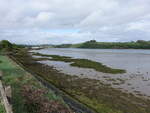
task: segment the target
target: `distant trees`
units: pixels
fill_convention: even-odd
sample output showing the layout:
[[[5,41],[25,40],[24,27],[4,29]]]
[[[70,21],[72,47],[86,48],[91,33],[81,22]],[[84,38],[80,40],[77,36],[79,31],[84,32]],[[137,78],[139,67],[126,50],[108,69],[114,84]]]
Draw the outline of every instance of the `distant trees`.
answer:
[[[96,40],[89,40],[91,41],[87,41],[86,43],[96,43]]]
[[[8,40],[3,40],[1,41],[0,42],[0,50],[11,51],[13,49],[22,48],[23,46],[10,43]]]
[[[95,40],[89,40],[91,41],[87,41],[83,43],[79,44],[64,44],[55,46],[53,47],[64,48],[68,48],[72,47],[79,48],[93,48],[97,49],[95,48],[104,49],[150,49],[150,41],[138,40],[135,42],[134,41],[128,42],[98,42]]]
[[[72,46],[72,44],[62,44],[60,45],[56,45],[53,47],[58,48],[68,48]]]
[[[138,43],[147,43],[149,41],[140,40],[135,41]]]
[[[109,49],[150,49],[150,41],[139,40],[135,42],[131,41],[133,42],[97,42],[94,40],[90,40],[92,41],[88,41],[84,43],[80,44],[81,45],[77,47],[80,48],[94,48]]]
[[[13,46],[10,42],[6,40],[2,40],[1,42],[0,40],[0,50],[4,49],[6,50],[10,50],[14,47]]]

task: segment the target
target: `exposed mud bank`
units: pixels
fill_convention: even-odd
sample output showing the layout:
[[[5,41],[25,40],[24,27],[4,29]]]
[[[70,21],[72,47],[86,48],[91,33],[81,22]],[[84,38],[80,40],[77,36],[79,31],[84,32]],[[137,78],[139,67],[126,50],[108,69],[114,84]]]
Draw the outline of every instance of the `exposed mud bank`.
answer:
[[[20,51],[15,54],[10,55],[12,56],[20,63],[29,70],[35,73],[40,77],[50,83],[54,85],[58,88],[65,92],[80,102],[81,102],[98,112],[101,113],[150,113],[150,100],[143,98],[136,97],[135,95],[123,92],[119,90],[105,84],[104,84],[99,80],[90,79],[86,78],[80,78],[76,76],[72,76],[65,74],[61,73],[52,67],[36,62],[35,58],[33,58],[28,53],[27,55],[27,51],[24,51],[20,52]]]

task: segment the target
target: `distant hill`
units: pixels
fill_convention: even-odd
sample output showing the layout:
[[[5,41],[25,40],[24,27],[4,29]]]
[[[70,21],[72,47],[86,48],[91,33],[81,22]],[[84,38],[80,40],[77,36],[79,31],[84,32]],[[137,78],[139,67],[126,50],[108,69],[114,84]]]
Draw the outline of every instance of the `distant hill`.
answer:
[[[134,41],[130,42],[98,42],[95,40],[91,40],[83,43],[75,44],[66,44],[56,45],[52,47],[59,48],[85,48],[100,49],[150,49],[150,41],[138,40],[135,42]]]

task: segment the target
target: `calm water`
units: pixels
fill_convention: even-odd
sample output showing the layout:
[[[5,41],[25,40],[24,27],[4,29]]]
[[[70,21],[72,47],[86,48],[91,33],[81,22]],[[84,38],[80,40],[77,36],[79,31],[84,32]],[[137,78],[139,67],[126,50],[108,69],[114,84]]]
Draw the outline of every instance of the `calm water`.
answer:
[[[123,90],[130,92],[133,92],[137,94],[141,94],[146,96],[150,96],[150,50],[144,50],[124,49],[72,49],[48,48],[50,49],[35,50],[35,52],[39,52],[45,54],[49,54],[65,56],[70,56],[74,58],[83,58],[88,59],[102,63],[113,68],[125,69],[128,72],[124,74],[117,74],[117,75],[101,73],[96,71],[92,69],[86,69],[74,67],[72,67],[67,63],[55,61],[41,61],[41,63],[42,63],[53,66],[60,71],[71,75],[76,75],[82,77],[87,77],[93,79],[98,79],[104,82],[112,85],[113,87],[120,88]]]

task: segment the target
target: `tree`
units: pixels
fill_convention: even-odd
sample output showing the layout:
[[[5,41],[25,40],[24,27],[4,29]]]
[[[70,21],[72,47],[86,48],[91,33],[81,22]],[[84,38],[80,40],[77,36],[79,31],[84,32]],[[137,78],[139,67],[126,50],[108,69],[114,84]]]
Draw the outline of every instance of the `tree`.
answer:
[[[0,48],[3,49],[11,50],[13,46],[10,42],[6,40],[2,40],[0,43]]]
[[[147,43],[147,41],[141,40],[137,40],[137,43]]]

